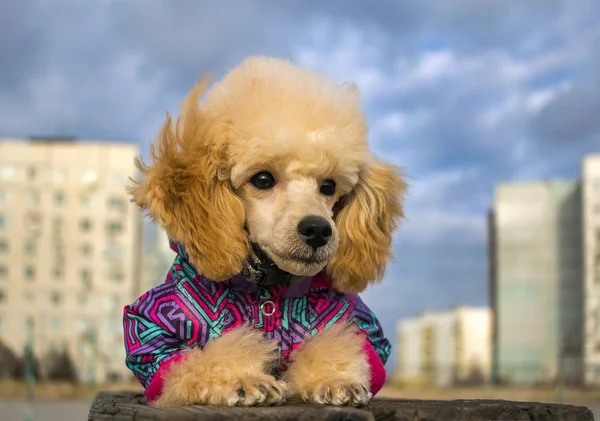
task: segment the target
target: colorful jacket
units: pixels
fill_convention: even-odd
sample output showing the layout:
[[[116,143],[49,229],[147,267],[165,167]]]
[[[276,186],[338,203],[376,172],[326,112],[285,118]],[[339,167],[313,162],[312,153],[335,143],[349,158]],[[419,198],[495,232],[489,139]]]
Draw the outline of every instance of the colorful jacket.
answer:
[[[390,355],[391,345],[383,335],[382,328],[375,316],[357,295],[340,293],[331,288],[329,280],[322,274],[309,278],[298,284],[261,287],[237,276],[228,281],[215,282],[202,277],[188,261],[184,248],[180,244],[171,242],[171,246],[177,255],[164,283],[146,292],[133,303],[124,307],[124,339],[126,351],[126,364],[145,388],[148,401],[156,399],[162,393],[162,374],[169,365],[176,362],[192,345],[203,347],[208,342],[243,324],[250,324],[279,343],[278,370],[283,372],[288,364],[290,353],[307,338],[341,320],[348,319],[354,321],[360,333],[365,336],[364,351],[371,367],[371,391],[375,394],[382,388],[386,376],[384,365]]]

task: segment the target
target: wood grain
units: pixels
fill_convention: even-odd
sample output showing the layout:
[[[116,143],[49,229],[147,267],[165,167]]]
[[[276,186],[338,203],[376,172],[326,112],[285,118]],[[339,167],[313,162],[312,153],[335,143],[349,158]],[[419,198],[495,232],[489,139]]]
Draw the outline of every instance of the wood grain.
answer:
[[[101,392],[93,403],[89,415],[89,421],[151,421],[249,420],[280,421],[295,420],[308,421],[313,420],[344,421],[472,421],[492,421],[496,420],[525,421],[594,421],[593,414],[585,407],[544,403],[494,400],[424,400],[376,399],[365,408],[360,409],[354,408],[297,404],[287,404],[281,407],[259,408],[233,408],[198,406],[162,409],[149,408],[142,393],[124,391],[122,392]]]

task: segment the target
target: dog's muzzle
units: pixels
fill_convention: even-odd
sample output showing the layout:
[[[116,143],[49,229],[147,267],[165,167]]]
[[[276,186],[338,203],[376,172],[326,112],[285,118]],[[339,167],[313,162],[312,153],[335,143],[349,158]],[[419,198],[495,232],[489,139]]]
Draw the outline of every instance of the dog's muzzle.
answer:
[[[276,285],[287,285],[302,281],[304,277],[291,274],[279,268],[262,250],[257,244],[252,243],[251,251],[244,264],[241,271],[241,275],[249,282],[263,286]]]

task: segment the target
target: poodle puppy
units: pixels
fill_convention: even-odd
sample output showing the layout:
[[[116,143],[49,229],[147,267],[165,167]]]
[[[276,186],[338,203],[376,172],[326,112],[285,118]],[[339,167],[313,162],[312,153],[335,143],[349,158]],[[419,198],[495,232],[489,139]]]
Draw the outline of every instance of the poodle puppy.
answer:
[[[198,82],[181,105],[181,115],[174,123],[169,115],[152,148],[150,164],[135,162],[144,177],[129,188],[132,200],[158,224],[164,228],[177,255],[164,283],[150,290],[124,309],[126,363],[145,388],[148,403],[156,407],[206,404],[232,406],[278,405],[289,399],[321,404],[362,406],[382,388],[386,376],[384,366],[391,349],[374,314],[357,295],[371,283],[381,281],[391,254],[392,234],[403,215],[403,197],[406,185],[398,168],[372,157],[367,141],[368,130],[357,87],[348,83],[338,83],[282,59],[255,57],[242,62],[200,98],[208,86],[207,79]]]

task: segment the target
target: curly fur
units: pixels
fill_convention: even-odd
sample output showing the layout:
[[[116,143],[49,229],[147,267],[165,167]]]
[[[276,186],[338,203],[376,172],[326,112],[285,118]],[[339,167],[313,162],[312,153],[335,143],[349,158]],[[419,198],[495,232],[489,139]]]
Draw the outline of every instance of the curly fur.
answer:
[[[166,231],[169,237],[184,245],[190,261],[205,277],[217,281],[227,280],[240,271],[252,242],[257,243],[280,268],[296,275],[312,276],[326,269],[339,292],[362,292],[370,283],[381,280],[391,256],[392,234],[403,215],[403,196],[407,187],[399,169],[374,158],[368,148],[366,119],[360,107],[360,95],[356,85],[331,81],[309,70],[282,60],[257,57],[246,60],[206,92],[203,104],[198,101],[210,82],[201,78],[181,105],[181,115],[174,123],[169,114],[153,145],[149,164],[135,160],[143,178],[129,189],[132,200]],[[244,328],[228,334],[207,345],[204,350],[192,349],[165,374],[163,393],[154,405],[160,407],[201,403],[231,405],[271,405],[281,403],[286,392],[286,384],[266,374],[276,345],[263,340],[257,332]],[[289,395],[309,402],[363,405],[373,396],[365,385],[369,383],[369,365],[361,348],[363,340],[344,324],[338,324],[319,334],[295,351],[285,380],[290,386]],[[299,221],[309,215],[324,218],[333,227],[330,241],[316,251],[310,249],[297,231]],[[251,184],[252,176],[263,171],[269,171],[276,179],[275,187],[262,191]],[[319,188],[325,180],[334,180],[336,187],[334,195],[323,195]]]
[[[198,107],[198,100],[207,85],[208,80],[201,80],[191,91],[181,107],[181,116],[174,125],[169,114],[152,148],[150,165],[145,165],[139,157],[135,162],[145,179],[129,189],[137,205],[148,211],[153,220],[161,225],[170,237],[185,244],[191,262],[202,271],[204,275],[215,280],[226,280],[239,271],[248,251],[248,239],[243,230],[245,220],[244,207],[239,197],[233,193],[223,165],[230,125],[227,121],[215,119]]]
[[[290,398],[312,403],[324,403],[347,404],[350,399],[370,398],[368,388],[370,377],[369,366],[362,353],[363,338],[356,334],[355,327],[348,323],[338,323],[308,340],[292,353],[290,366],[281,379],[289,386],[288,394]]]
[[[329,258],[327,268],[337,289],[343,292],[361,292],[371,282],[380,281],[391,256],[392,233],[403,216],[402,198],[406,186],[398,169],[372,158],[368,150],[366,121],[360,107],[360,97],[356,86],[348,83],[336,84],[311,71],[278,59],[250,58],[233,70],[207,93],[204,105],[197,102],[208,84],[208,79],[199,80],[182,104],[181,115],[174,124],[168,115],[152,149],[150,165],[136,160],[144,179],[130,189],[134,201],[165,229],[168,235],[185,245],[191,262],[206,276],[215,280],[226,280],[239,271],[252,241],[258,242],[282,268],[300,275],[315,275],[325,264],[309,266],[280,256],[299,247],[291,233],[300,218],[308,214],[319,215],[331,221],[335,228],[334,238],[323,253]],[[253,173],[265,168],[279,175],[288,188],[270,199],[250,187],[247,180]],[[320,198],[314,181],[333,174],[337,179],[339,194],[332,198]]]
[[[164,384],[161,396],[151,405],[158,408],[199,404],[253,406],[259,404],[269,405],[282,403],[286,392],[286,385],[267,373],[276,355],[277,344],[267,340],[257,331],[249,327],[241,327],[207,344],[203,350],[195,349],[187,351],[182,361],[172,365],[164,376]]]
[[[404,216],[401,196],[406,189],[406,184],[399,174],[398,170],[391,165],[380,162],[373,162],[360,176],[359,181],[348,202],[338,215],[336,221],[340,234],[340,241],[338,251],[329,264],[328,269],[337,289],[341,291],[358,293],[363,291],[368,283],[382,280],[386,267],[392,256],[392,235],[397,226],[398,220]]]

